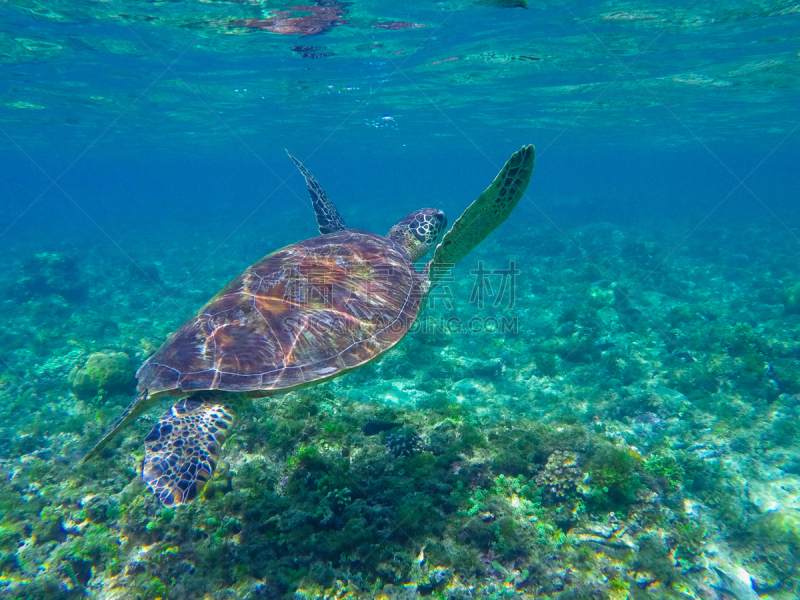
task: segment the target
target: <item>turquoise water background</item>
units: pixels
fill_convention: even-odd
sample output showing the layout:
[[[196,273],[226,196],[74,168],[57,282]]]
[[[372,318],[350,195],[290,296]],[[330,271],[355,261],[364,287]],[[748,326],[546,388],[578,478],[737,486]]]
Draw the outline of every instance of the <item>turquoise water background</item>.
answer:
[[[535,142],[539,152],[535,185],[529,197],[544,209],[561,202],[603,204],[603,211],[647,205],[694,207],[701,213],[721,200],[758,166],[747,186],[768,206],[783,205],[797,185],[795,126],[800,122],[798,102],[797,11],[791,3],[653,4],[588,2],[540,4],[527,10],[448,1],[421,8],[375,3],[346,5],[343,23],[317,36],[301,37],[235,27],[237,19],[263,17],[285,6],[277,3],[239,2],[104,3],[98,4],[6,2],[2,9],[4,164],[2,222],[9,234],[41,227],[44,216],[69,200],[52,187],[16,225],[14,221],[64,170],[63,188],[113,236],[140,227],[171,232],[198,227],[212,211],[225,233],[258,207],[254,221],[275,210],[300,211],[305,195],[281,149],[287,148],[307,162],[345,210],[357,210],[387,229],[399,215],[427,203],[441,203],[453,217],[520,144]],[[729,205],[760,203],[739,185],[721,212],[735,212]],[[297,46],[315,46],[334,55],[312,60],[290,50]],[[67,208],[59,224],[82,227],[86,220]],[[396,31],[373,27],[392,21],[425,26]],[[523,202],[518,220],[538,218]],[[156,217],[151,204],[181,213]],[[380,206],[397,210],[369,210],[380,197]]]
[[[0,418],[0,598],[609,598],[796,598],[800,592],[800,161],[800,5],[793,2],[560,2],[519,3],[448,1],[415,5],[377,0],[296,5],[277,1],[76,2],[11,0],[0,3]],[[439,207],[452,223],[521,145],[530,143],[538,150],[532,183],[510,219],[454,270],[454,307],[429,306],[428,318],[515,318],[515,331],[468,333],[416,330],[381,361],[333,382],[242,408],[209,493],[187,508],[165,511],[137,480],[143,440],[162,407],[132,426],[96,462],[77,463],[134,394],[133,372],[166,338],[235,275],[273,249],[318,234],[303,180],[283,150],[288,149],[316,175],[350,227],[382,233],[417,207]],[[520,271],[515,302],[480,308],[470,302],[477,265],[504,269],[514,259]],[[308,37],[248,27],[247,20],[301,19],[316,12],[335,16],[300,25],[324,30]],[[100,353],[114,367],[95,380],[88,366]],[[414,450],[407,456],[395,450],[401,436]],[[390,428],[374,436],[364,433],[375,423]]]

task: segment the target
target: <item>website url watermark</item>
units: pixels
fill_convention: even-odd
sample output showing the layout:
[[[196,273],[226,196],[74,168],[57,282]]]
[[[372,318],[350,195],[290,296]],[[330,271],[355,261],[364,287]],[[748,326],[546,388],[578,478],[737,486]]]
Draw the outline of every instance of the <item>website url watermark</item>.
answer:
[[[518,316],[508,317],[480,317],[474,316],[466,320],[456,316],[446,318],[422,317],[416,320],[409,330],[411,332],[456,334],[507,333],[515,334],[519,332],[519,320]]]

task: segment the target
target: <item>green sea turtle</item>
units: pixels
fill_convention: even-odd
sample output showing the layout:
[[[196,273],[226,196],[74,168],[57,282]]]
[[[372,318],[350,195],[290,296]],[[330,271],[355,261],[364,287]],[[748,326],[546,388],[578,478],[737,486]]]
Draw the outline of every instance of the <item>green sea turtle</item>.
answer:
[[[97,454],[119,430],[164,396],[182,398],[164,413],[146,438],[141,477],[166,507],[190,502],[213,474],[220,450],[233,420],[231,392],[259,398],[319,383],[349,372],[382,355],[401,340],[417,318],[427,293],[446,268],[460,260],[507,218],[526,190],[534,164],[534,149],[529,144],[513,154],[492,183],[466,210],[436,247],[436,240],[447,225],[444,214],[438,209],[422,209],[405,216],[384,236],[349,228],[312,174],[294,156],[289,155],[304,176],[319,226],[320,236],[284,247],[263,258],[236,277],[167,340],[137,371],[139,394],[83,461]],[[414,264],[435,247],[433,258],[419,273]]]

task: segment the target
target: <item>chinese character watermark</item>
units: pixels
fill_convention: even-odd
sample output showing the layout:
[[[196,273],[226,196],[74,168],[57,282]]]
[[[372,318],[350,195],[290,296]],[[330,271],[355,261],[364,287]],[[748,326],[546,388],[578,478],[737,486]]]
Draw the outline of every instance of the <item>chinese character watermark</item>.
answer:
[[[514,307],[516,298],[516,278],[521,272],[516,265],[516,261],[512,260],[507,268],[499,268],[489,269],[485,268],[483,260],[478,262],[478,269],[470,269],[470,274],[475,276],[469,303],[477,303],[479,309],[483,309],[486,295],[493,299],[492,306],[499,307],[502,303],[504,297],[508,296],[506,307],[510,309]],[[491,278],[501,276],[496,293],[493,288]]]
[[[411,287],[407,296],[396,294],[405,290],[392,287],[406,283],[391,266],[382,264],[377,266],[361,265],[343,265],[341,269],[332,272],[321,265],[313,265],[302,270],[295,269],[273,274],[272,282],[278,289],[283,288],[283,301],[299,310],[303,308],[313,309],[304,314],[293,315],[288,326],[323,331],[353,332],[354,328],[364,328],[364,332],[380,329],[460,333],[517,333],[520,327],[517,316],[475,316],[463,321],[457,316],[451,314],[442,321],[415,322],[417,315],[416,304],[424,300],[425,285],[418,281],[409,280]],[[469,302],[481,310],[487,307],[513,309],[516,303],[517,277],[521,272],[515,260],[510,260],[507,267],[488,268],[482,260],[469,273],[474,277]],[[455,310],[455,295],[452,288],[457,279],[451,272],[454,264],[433,264],[430,276],[432,282],[427,292],[427,301],[431,309]],[[404,298],[409,309],[397,314],[386,310],[394,301]],[[356,316],[355,320],[346,315]]]
[[[431,278],[434,282],[428,292],[428,300],[431,309],[436,309],[437,304],[437,300],[442,300],[445,310],[453,310],[453,304],[454,296],[450,288],[446,284],[455,282],[455,277],[450,274],[453,264],[441,263],[443,264],[433,264],[431,267]]]

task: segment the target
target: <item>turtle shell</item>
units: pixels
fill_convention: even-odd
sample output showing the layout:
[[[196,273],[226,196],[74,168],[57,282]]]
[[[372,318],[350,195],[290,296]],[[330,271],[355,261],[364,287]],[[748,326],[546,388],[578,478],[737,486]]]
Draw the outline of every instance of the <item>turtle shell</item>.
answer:
[[[290,245],[267,256],[243,272],[170,337],[137,372],[139,391],[183,393],[200,390],[219,390],[235,392],[269,392],[303,386],[341,374],[368,362],[394,346],[406,333],[415,320],[420,309],[423,279],[402,249],[385,237],[357,230],[344,230]]]

